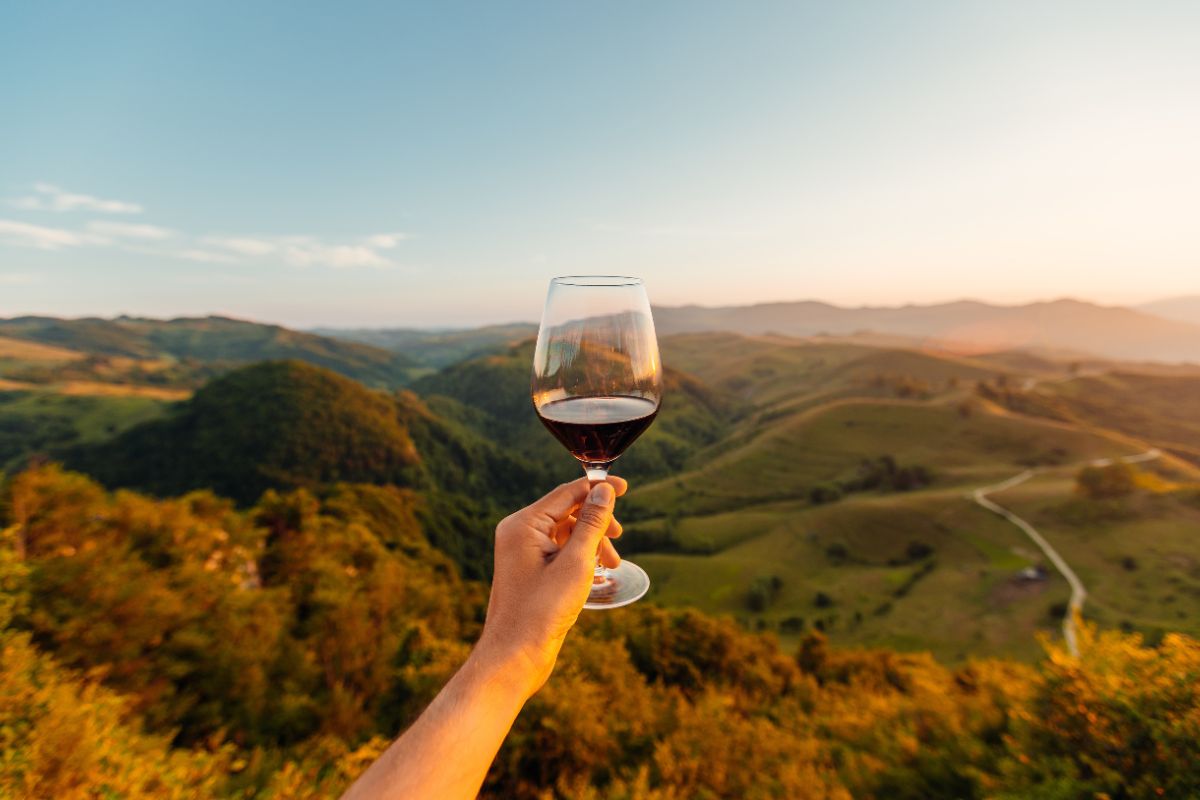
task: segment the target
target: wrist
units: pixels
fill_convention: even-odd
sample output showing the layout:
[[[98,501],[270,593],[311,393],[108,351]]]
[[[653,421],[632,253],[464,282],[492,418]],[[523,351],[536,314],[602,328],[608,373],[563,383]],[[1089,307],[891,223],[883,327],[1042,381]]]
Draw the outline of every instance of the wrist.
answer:
[[[487,683],[519,699],[522,704],[537,691],[548,676],[549,669],[541,668],[526,650],[521,647],[491,638],[486,630],[467,659],[473,670]]]

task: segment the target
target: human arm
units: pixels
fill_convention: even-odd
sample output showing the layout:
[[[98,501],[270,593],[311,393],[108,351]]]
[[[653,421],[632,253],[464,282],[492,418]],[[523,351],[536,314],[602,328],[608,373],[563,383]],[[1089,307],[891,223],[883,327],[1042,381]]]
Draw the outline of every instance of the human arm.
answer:
[[[591,488],[586,479],[564,484],[540,500],[503,520],[496,530],[494,577],[483,634],[465,663],[411,727],[350,787],[342,800],[397,800],[475,798],[489,767],[521,707],[548,679],[567,632],[574,624],[590,590],[596,550],[607,567],[615,567],[620,560],[607,537],[619,537],[622,528],[611,516],[616,497],[626,491],[626,481],[613,476]]]

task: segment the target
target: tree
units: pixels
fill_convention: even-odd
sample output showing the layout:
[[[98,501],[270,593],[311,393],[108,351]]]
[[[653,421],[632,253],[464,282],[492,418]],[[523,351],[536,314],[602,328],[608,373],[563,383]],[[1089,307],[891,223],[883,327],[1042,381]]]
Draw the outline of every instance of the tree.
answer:
[[[1089,499],[1098,500],[1119,498],[1131,494],[1137,487],[1136,473],[1133,467],[1120,461],[1104,466],[1085,466],[1076,475],[1076,487],[1078,492]]]

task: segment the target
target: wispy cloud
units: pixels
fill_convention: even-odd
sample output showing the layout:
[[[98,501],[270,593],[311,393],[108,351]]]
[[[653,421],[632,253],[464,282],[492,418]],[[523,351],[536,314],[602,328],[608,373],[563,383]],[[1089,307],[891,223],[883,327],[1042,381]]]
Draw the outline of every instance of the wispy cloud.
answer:
[[[242,237],[209,237],[204,240],[206,244],[222,248],[241,255],[250,256],[261,256],[273,253],[278,249],[277,243],[261,239]]]
[[[409,234],[402,232],[376,234],[368,237],[365,240],[368,246],[379,249],[390,249],[396,247],[400,242],[410,238]]]
[[[101,220],[90,220],[75,228],[45,226],[13,219],[0,219],[0,244],[46,250],[85,246],[108,247],[149,256],[212,264],[280,264],[297,267],[325,267],[337,269],[369,268],[384,269],[398,265],[383,252],[392,250],[409,238],[409,234],[395,231],[355,237],[338,241],[303,235],[286,236],[238,235],[197,235],[151,224]],[[34,193],[12,202],[18,207],[33,210],[67,211],[75,209],[116,213],[141,213],[141,205],[64,191],[51,184],[39,183],[32,188]]]
[[[91,221],[86,226],[87,231],[102,237],[118,239],[153,240],[162,240],[171,238],[174,234],[172,230],[154,225],[101,221]]]
[[[394,266],[392,262],[369,247],[356,245],[328,245],[317,242],[287,245],[282,252],[284,262],[296,266],[323,265],[341,269],[345,268],[364,267],[384,268]]]
[[[347,244],[326,242],[310,236],[248,237],[210,237],[204,240],[206,244],[227,250],[245,257],[274,257],[293,267],[326,266],[340,269],[361,267],[384,268],[395,266],[394,262],[380,253],[380,249],[391,249],[408,236],[402,233],[372,235],[364,238],[365,244]]]
[[[36,183],[33,188],[33,193],[13,200],[11,204],[21,209],[60,212],[83,210],[106,213],[127,214],[137,214],[143,212],[143,207],[139,204],[117,200],[101,198],[91,195],[69,191],[49,183]]]
[[[45,250],[54,250],[66,247],[74,247],[97,243],[98,237],[92,234],[59,228],[42,226],[9,219],[0,219],[0,243],[11,244]]]

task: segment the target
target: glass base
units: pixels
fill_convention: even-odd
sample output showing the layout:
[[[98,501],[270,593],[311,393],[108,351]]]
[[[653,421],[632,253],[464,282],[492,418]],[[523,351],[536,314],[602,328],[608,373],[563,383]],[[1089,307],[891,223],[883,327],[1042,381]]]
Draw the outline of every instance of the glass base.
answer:
[[[616,569],[606,570],[604,580],[594,583],[590,594],[583,608],[597,610],[618,608],[633,603],[645,595],[648,590],[650,583],[647,573],[635,564],[624,559]]]

